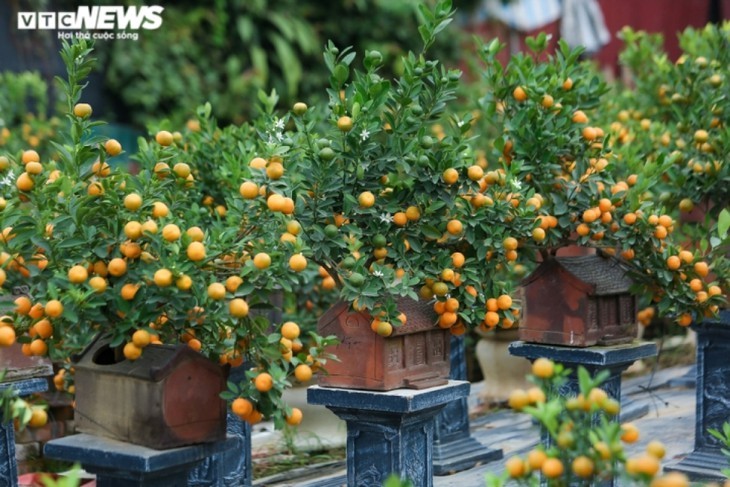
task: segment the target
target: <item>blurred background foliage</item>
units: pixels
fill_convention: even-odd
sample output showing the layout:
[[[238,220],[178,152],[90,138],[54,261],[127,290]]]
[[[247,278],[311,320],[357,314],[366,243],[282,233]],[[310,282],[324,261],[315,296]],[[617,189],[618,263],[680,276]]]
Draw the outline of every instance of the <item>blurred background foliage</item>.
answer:
[[[96,44],[102,51],[106,88],[116,99],[111,115],[121,122],[143,126],[165,114],[173,125],[183,123],[202,100],[209,100],[213,107],[213,113],[220,122],[241,123],[254,114],[257,90],[277,90],[282,106],[289,106],[300,98],[315,103],[314,94],[324,92],[328,76],[321,59],[322,48],[329,39],[342,48],[353,44],[360,51],[376,49],[382,53],[390,70],[399,73],[401,54],[419,46],[417,0],[348,0],[329,2],[314,0],[216,0],[212,2],[181,1],[165,5],[163,27],[154,31],[141,31],[138,42],[122,41]],[[456,28],[451,36],[441,36],[438,57],[454,60],[459,42]]]

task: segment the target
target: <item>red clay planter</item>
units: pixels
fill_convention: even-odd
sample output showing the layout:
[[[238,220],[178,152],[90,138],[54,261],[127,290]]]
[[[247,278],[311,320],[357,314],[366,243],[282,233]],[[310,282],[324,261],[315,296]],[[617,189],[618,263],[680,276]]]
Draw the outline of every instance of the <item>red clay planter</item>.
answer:
[[[334,306],[321,317],[318,324],[318,333],[323,336],[336,335],[340,343],[327,350],[337,356],[339,361],[328,361],[326,368],[328,375],[322,376],[319,382],[321,386],[387,391],[400,388],[422,389],[446,384],[449,378],[450,362],[450,331],[439,328],[436,324],[437,318],[431,306],[425,302],[404,298],[398,302],[398,309],[407,315],[407,324],[394,328],[392,335],[383,338],[371,330],[372,317],[368,313],[352,311],[346,302]]]
[[[619,260],[598,255],[586,255],[574,257],[552,257],[542,263],[522,284],[523,320],[520,329],[520,339],[527,342],[578,347],[586,347],[596,345],[614,345],[630,342],[636,338],[637,328],[636,318],[637,310],[636,298],[629,293],[631,282]]]

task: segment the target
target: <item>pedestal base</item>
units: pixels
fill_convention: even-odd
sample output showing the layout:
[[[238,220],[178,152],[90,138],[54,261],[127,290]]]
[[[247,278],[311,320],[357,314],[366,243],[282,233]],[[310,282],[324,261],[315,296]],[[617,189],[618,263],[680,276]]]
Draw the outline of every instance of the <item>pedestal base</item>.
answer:
[[[664,471],[678,471],[684,473],[693,481],[712,481],[720,483],[728,479],[720,472],[728,467],[728,458],[718,450],[696,450],[687,455],[685,458],[676,463],[671,464],[664,466]]]
[[[457,439],[453,439],[445,443],[435,442],[433,449],[433,474],[439,476],[448,475],[475,467],[475,466],[504,458],[502,449],[488,449],[468,433]]]
[[[438,476],[451,474],[474,467],[479,464],[501,459],[503,455],[501,449],[488,449],[471,436],[469,421],[469,410],[467,397],[463,397],[447,404],[436,417],[433,453],[433,473]],[[467,380],[464,338],[452,335],[450,353],[450,380]]]
[[[381,487],[383,482],[392,474],[396,474],[418,486],[429,487],[433,486],[433,456],[434,418],[446,404],[468,396],[470,384],[464,381],[449,381],[448,385],[421,390],[398,389],[386,392],[380,392],[312,386],[308,390],[308,403],[325,405],[347,423],[347,485],[362,487]]]
[[[237,438],[230,437],[220,442],[193,445],[166,450],[157,450],[96,436],[85,434],[78,434],[50,441],[45,445],[44,452],[46,457],[72,462],[78,462],[88,471],[97,475],[96,486],[101,487],[174,487],[187,485],[190,470],[203,460],[212,455],[224,452],[236,447],[238,443]]]

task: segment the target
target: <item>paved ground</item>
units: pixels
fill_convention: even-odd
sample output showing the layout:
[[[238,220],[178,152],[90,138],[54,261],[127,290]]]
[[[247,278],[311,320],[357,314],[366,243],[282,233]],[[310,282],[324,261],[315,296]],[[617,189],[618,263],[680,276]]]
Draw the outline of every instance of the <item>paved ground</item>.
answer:
[[[695,388],[677,386],[671,380],[683,377],[690,367],[676,367],[660,371],[654,375],[648,374],[625,380],[622,389],[622,396],[633,400],[636,405],[648,405],[650,412],[633,422],[640,428],[641,436],[639,442],[628,447],[628,454],[641,452],[651,439],[662,440],[668,449],[664,464],[680,459],[693,448],[694,435]],[[471,426],[474,437],[488,448],[503,448],[505,458],[528,451],[537,443],[539,435],[538,427],[532,423],[528,416],[510,411],[503,410],[481,416],[471,422]],[[254,480],[254,485],[289,487],[317,486],[332,478],[345,475],[344,462],[332,462],[328,464],[300,469],[272,477]],[[434,487],[463,487],[484,485],[485,472],[502,472],[504,464],[503,460],[475,467],[471,470],[434,478]],[[475,383],[472,393],[475,402],[480,385]],[[258,443],[255,435],[254,446]],[[339,427],[331,426],[339,432]]]

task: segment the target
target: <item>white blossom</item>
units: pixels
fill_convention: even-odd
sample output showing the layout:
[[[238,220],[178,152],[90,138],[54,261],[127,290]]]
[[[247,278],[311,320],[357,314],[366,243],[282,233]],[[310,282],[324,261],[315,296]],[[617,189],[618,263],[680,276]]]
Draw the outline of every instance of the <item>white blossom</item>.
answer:
[[[370,132],[366,129],[363,129],[360,135],[360,137],[362,141],[366,141],[369,137],[370,136]]]
[[[457,120],[457,125],[460,129],[464,124],[465,122],[463,120],[459,120],[458,122]]]
[[[379,215],[379,219],[384,223],[391,223],[392,221],[392,217],[390,214],[386,213],[383,213]]]
[[[0,186],[10,186],[12,185],[15,178],[14,174],[13,173],[9,173],[1,180],[0,181]]]
[[[518,190],[521,189],[522,185],[521,181],[514,179],[510,181],[514,189]]]
[[[378,270],[374,270],[372,273],[373,276],[378,277],[383,277],[384,275],[382,271]]]
[[[279,119],[277,118],[274,123],[274,127],[276,131],[281,131],[284,129],[285,123],[283,119]]]

